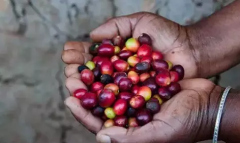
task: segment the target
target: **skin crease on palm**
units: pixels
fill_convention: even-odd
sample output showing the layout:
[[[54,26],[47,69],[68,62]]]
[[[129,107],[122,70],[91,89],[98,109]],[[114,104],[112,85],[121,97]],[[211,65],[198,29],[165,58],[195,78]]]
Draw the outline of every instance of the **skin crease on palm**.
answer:
[[[182,91],[169,101],[163,104],[161,111],[155,115],[153,121],[142,127],[134,129],[127,129],[119,127],[113,127],[106,129],[102,129],[103,122],[99,119],[95,117],[88,111],[82,108],[79,101],[76,98],[72,97],[67,98],[65,102],[77,120],[93,133],[97,134],[97,141],[104,142],[111,140],[113,142],[124,142],[128,143],[143,142],[167,142],[186,143],[195,141],[202,136],[206,136],[200,134],[201,129],[200,125],[204,124],[201,119],[202,118],[201,113],[208,108],[200,104],[203,101],[207,101],[215,86],[214,84],[207,80],[199,79],[187,80],[187,79],[180,82],[182,89]],[[136,39],[142,33],[146,33],[150,35],[153,41],[153,48],[162,52],[167,60],[171,61],[174,64],[180,64],[186,69],[185,78],[196,77],[197,75],[197,69],[196,58],[197,53],[191,48],[186,29],[177,24],[156,15],[147,13],[139,13],[110,20],[96,29],[91,34],[91,38],[95,41],[100,41],[106,38],[112,38],[118,34],[124,38],[130,37],[132,33]],[[92,57],[88,52],[89,43],[85,42],[69,42],[65,45],[62,59],[67,65],[65,70],[65,74],[67,78],[66,82],[66,86],[71,94],[78,88],[87,88],[80,80],[80,75],[77,71],[77,67],[82,64],[91,59]],[[193,120],[192,117],[196,117]]]

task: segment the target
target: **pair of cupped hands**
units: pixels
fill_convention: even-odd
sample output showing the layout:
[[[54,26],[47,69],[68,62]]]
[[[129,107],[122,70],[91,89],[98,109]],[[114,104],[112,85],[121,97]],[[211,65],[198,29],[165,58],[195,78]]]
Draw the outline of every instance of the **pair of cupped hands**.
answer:
[[[213,131],[212,127],[215,117],[208,110],[212,94],[219,93],[223,90],[207,79],[200,79],[211,75],[202,75],[199,65],[199,53],[191,43],[191,36],[187,27],[181,26],[158,15],[147,13],[138,13],[130,15],[114,18],[109,20],[104,24],[92,31],[90,35],[93,41],[100,41],[104,39],[110,39],[118,35],[122,36],[124,38],[132,36],[136,38],[143,33],[147,33],[153,39],[153,48],[162,52],[166,60],[170,61],[174,64],[179,64],[183,66],[185,70],[185,75],[184,80],[180,81],[182,91],[166,102],[162,106],[161,111],[154,116],[153,121],[141,127],[128,129],[120,127],[103,128],[103,122],[88,111],[81,107],[79,100],[71,96],[66,99],[65,102],[76,119],[89,130],[95,134],[98,142],[127,143],[146,143],[150,142],[165,143],[186,143],[195,142],[211,138]],[[77,67],[91,59],[92,57],[89,53],[89,48],[92,43],[84,42],[67,42],[64,47],[62,58],[67,65],[65,69],[66,81],[66,85],[71,95],[77,88],[87,88],[80,79],[80,75],[77,70]],[[208,122],[210,118],[212,122]]]

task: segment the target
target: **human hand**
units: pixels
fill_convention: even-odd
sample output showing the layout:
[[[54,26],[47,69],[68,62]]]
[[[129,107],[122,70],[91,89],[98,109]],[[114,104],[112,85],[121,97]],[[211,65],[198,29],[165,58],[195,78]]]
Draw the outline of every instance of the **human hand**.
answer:
[[[95,41],[100,41],[104,39],[111,39],[116,36],[119,35],[125,38],[132,36],[136,38],[140,36],[143,33],[147,33],[152,38],[153,44],[153,48],[163,53],[166,60],[171,61],[174,65],[179,64],[183,66],[185,70],[185,78],[199,77],[198,57],[198,52],[192,47],[190,42],[187,28],[179,25],[160,16],[154,14],[148,13],[137,13],[130,15],[111,19],[96,29],[90,34],[91,38]],[[62,58],[65,63],[69,64],[66,68],[65,73],[67,77],[77,72],[77,68],[79,65],[91,60],[91,56],[88,52],[90,45],[90,43],[84,42],[69,42],[65,45],[63,53]]]
[[[81,105],[79,100],[74,97],[69,97],[65,102],[68,107],[75,117],[80,122],[88,129],[93,133],[97,134],[97,141],[106,143],[110,141],[118,143],[153,142],[164,143],[168,142],[175,143],[189,143],[212,138],[212,127],[216,114],[214,108],[219,104],[218,99],[214,102],[213,98],[217,98],[219,94],[220,96],[222,90],[220,87],[216,87],[213,83],[207,80],[203,79],[189,79],[187,80],[180,81],[182,91],[176,95],[171,99],[163,104],[160,112],[154,115],[153,121],[141,127],[137,128],[131,128],[127,129],[120,127],[112,127],[103,129],[103,124],[102,120],[98,118],[93,116],[90,111],[84,109]],[[80,87],[87,88],[79,79],[76,74],[75,76],[69,77],[67,81],[67,87],[71,94]]]

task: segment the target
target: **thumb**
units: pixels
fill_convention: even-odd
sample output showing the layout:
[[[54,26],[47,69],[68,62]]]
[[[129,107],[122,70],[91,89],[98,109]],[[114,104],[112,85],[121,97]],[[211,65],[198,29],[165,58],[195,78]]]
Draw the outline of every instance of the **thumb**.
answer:
[[[90,35],[94,42],[95,41],[101,41],[104,39],[111,39],[118,35],[124,38],[126,38],[132,36],[134,30],[136,25],[141,18],[148,13],[139,12],[141,13],[130,14],[132,15],[123,16],[115,18],[109,20],[104,24],[103,24],[91,32]]]
[[[152,136],[152,133],[150,132],[145,129],[141,128],[132,128],[126,129],[121,127],[117,127],[116,126],[108,128],[102,130],[98,133],[96,137],[97,141],[97,142],[102,143],[137,143],[142,142],[146,143],[150,142],[154,142]]]

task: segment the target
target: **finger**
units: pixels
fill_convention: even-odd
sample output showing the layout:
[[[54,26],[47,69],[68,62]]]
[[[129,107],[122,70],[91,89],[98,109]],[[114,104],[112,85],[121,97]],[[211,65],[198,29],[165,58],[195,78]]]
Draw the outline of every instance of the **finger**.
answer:
[[[74,49],[71,49],[63,51],[62,56],[62,60],[67,64],[83,64],[92,59],[92,55],[80,52]]]
[[[182,89],[193,89],[198,90],[196,89],[210,90],[216,85],[210,81],[206,79],[196,78],[198,79],[185,79],[181,81],[179,81],[179,85],[180,84]]]
[[[163,133],[156,130],[155,129],[159,127],[160,128],[161,128],[160,126],[156,126],[155,123],[157,121],[153,121],[139,128],[131,128],[127,129],[120,127],[112,127],[101,130],[97,135],[97,141],[99,142],[110,143],[108,142],[117,143],[134,143],[145,142],[143,143],[161,141],[163,136]],[[154,131],[154,135],[153,133]]]
[[[66,42],[64,46],[64,50],[76,50],[82,53],[89,53],[89,48],[91,45],[92,44],[88,42],[84,42],[72,41],[68,41],[70,42]]]
[[[66,79],[66,83],[65,84],[71,95],[72,94],[73,94],[74,91],[80,88],[82,88],[87,89],[86,85],[80,80],[80,74],[75,74],[70,77]]]
[[[143,13],[138,13],[130,15],[114,18],[110,20],[104,24],[100,26],[91,32],[90,37],[95,41],[100,41],[104,39],[111,39],[116,36],[120,35],[121,37],[126,38],[131,36],[134,29],[137,23],[144,15]]]
[[[81,65],[77,64],[69,64],[71,65],[67,65],[65,68],[65,75],[66,77],[70,77],[72,75],[76,73],[78,73],[78,67]]]
[[[89,130],[94,133],[95,133],[99,132],[102,126],[102,121],[98,118],[93,116],[90,111],[87,110],[82,107],[80,103],[80,100],[74,97],[68,97],[65,101],[66,106],[69,108],[71,112],[78,121]]]
[[[80,103],[79,99],[78,99],[74,97],[68,97],[65,101],[66,106],[68,107],[76,119],[81,123],[87,128],[94,133],[98,132],[101,129],[102,125],[102,121],[98,118],[94,117],[91,113],[91,112],[83,108]],[[87,89],[86,85],[78,78],[75,78],[79,75],[78,73],[71,76],[72,77],[67,78],[66,82],[66,86],[68,89],[71,95],[72,95],[74,91],[80,88],[81,88]]]

